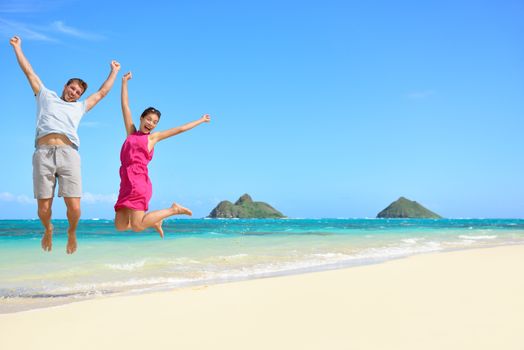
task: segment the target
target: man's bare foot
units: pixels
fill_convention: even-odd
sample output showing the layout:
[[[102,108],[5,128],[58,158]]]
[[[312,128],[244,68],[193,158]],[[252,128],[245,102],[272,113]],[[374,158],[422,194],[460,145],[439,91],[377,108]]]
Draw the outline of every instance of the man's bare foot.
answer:
[[[49,228],[45,230],[44,235],[41,241],[41,245],[43,250],[49,252],[52,250],[52,245],[53,225],[49,225],[51,226]]]
[[[153,228],[160,234],[161,238],[164,238],[164,232],[162,227],[163,221],[164,220],[160,220],[160,221],[153,225]]]
[[[76,236],[76,232],[70,232],[68,229],[68,240],[67,244],[66,249],[67,254],[73,254],[77,249],[77,243]]]
[[[192,211],[176,203],[173,203],[171,208],[175,210],[175,215],[186,214],[184,215],[192,216]]]

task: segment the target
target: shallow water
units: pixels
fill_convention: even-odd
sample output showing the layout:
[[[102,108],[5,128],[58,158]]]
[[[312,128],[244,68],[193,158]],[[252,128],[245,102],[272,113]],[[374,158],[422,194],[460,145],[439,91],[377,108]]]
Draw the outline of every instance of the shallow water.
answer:
[[[0,313],[11,312],[66,303],[104,295],[137,293],[181,287],[338,268],[375,263],[421,253],[516,244],[524,244],[524,220],[514,219],[451,220],[375,219],[278,219],[265,220],[180,219],[164,221],[165,236],[164,241],[152,230],[141,233],[123,233],[115,231],[111,220],[85,220],[80,223],[78,233],[78,251],[72,255],[65,254],[67,221],[54,221],[55,233],[52,253],[43,252],[40,247],[41,227],[38,220],[0,220]]]

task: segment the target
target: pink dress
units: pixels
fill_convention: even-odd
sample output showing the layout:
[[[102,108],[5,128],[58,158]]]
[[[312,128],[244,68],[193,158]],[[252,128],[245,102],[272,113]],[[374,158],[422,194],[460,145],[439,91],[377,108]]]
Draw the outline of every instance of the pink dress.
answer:
[[[116,212],[122,208],[127,208],[135,210],[148,211],[148,204],[152,195],[152,185],[148,175],[148,164],[151,160],[153,156],[154,150],[148,151],[148,134],[138,131],[129,135],[126,139],[122,147],[120,155],[121,162],[120,173],[120,177],[121,181],[119,194],[117,202],[114,207]]]

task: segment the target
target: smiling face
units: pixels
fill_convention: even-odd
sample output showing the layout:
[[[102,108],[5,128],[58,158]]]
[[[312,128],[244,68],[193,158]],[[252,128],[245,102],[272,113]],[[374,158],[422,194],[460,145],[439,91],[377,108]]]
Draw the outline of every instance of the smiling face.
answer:
[[[62,95],[62,99],[67,102],[73,102],[77,101],[84,92],[85,90],[78,82],[74,81],[64,86],[64,89]]]
[[[140,118],[140,124],[139,129],[142,133],[149,134],[157,125],[159,120],[159,116],[157,114],[153,113],[147,113]]]

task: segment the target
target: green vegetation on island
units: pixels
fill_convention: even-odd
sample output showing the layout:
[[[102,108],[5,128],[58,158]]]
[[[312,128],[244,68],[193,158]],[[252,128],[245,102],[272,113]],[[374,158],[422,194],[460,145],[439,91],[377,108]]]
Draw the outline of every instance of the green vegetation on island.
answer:
[[[212,210],[208,217],[213,218],[281,218],[285,217],[282,213],[272,207],[268,204],[263,202],[254,202],[248,194],[245,194],[239,198],[235,204],[234,204],[229,201],[222,201]]]
[[[386,208],[377,214],[377,218],[436,218],[434,219],[442,218],[441,216],[427,209],[415,201],[409,200],[401,196],[398,200],[392,203]]]

